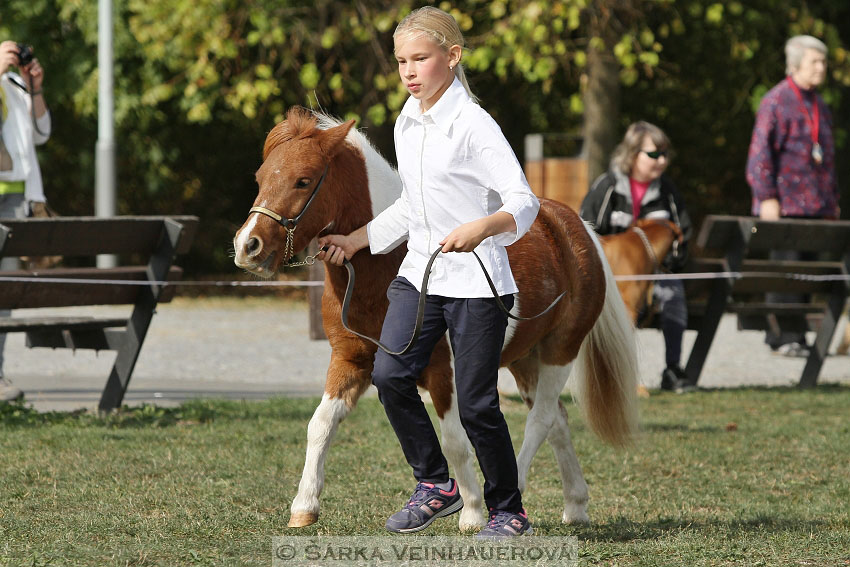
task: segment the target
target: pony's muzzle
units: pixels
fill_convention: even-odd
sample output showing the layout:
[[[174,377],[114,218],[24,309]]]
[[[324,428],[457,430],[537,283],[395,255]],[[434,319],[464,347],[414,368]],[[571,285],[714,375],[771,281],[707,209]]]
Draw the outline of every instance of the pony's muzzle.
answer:
[[[252,235],[238,234],[234,240],[235,262],[238,267],[245,269],[251,269],[257,266],[264,248],[263,240],[260,237]]]

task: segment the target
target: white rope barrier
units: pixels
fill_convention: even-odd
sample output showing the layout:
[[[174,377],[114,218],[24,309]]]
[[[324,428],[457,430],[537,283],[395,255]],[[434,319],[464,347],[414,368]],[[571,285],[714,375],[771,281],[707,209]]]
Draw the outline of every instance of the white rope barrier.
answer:
[[[0,276],[0,282],[35,283],[68,284],[160,286],[187,286],[236,287],[320,287],[324,286],[325,281],[299,280],[252,281],[161,281],[139,280],[71,278]],[[768,279],[790,279],[802,281],[824,282],[833,281],[850,281],[850,274],[827,274],[821,275],[774,272],[704,272],[696,273],[629,275],[614,276],[616,281],[698,280],[763,278]]]
[[[109,279],[36,277],[0,276],[0,282],[39,283],[73,284],[151,286],[204,286],[227,287],[319,287],[324,286],[324,281],[303,281],[299,280],[267,281],[168,281]]]

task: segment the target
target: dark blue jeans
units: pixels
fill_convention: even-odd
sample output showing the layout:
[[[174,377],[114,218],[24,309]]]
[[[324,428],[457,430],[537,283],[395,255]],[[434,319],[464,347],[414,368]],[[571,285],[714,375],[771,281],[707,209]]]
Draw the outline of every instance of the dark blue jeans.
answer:
[[[653,290],[653,299],[659,312],[659,320],[665,343],[665,362],[668,367],[680,365],[683,337],[688,322],[687,313],[687,304],[682,280],[660,280],[655,282]]]
[[[398,438],[405,456],[419,482],[446,482],[449,477],[448,467],[432,423],[417,390],[416,381],[429,362],[434,347],[448,330],[454,358],[456,392],[460,419],[475,451],[485,479],[484,496],[487,507],[516,513],[522,510],[515,454],[505,419],[500,409],[497,387],[499,362],[508,318],[498,307],[495,298],[456,298],[428,295],[422,332],[411,350],[400,356],[389,355],[381,350],[377,351],[372,378],[389,420]],[[401,350],[409,341],[415,325],[419,292],[405,278],[395,278],[387,292],[390,303],[381,334],[381,341],[392,350]],[[501,297],[508,309],[513,305],[513,295]]]

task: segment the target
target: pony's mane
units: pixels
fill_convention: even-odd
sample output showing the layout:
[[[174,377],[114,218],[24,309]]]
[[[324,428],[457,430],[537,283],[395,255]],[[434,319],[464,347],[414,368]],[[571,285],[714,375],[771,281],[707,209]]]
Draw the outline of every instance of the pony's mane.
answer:
[[[376,216],[399,198],[402,187],[401,180],[397,172],[372,144],[361,131],[352,127],[345,140],[362,153],[366,166],[373,216]],[[325,130],[338,126],[343,123],[340,119],[321,112],[311,111],[311,115],[318,128]]]
[[[277,124],[269,133],[266,139],[263,150],[263,160],[266,160],[269,154],[278,146],[282,144],[293,140],[305,138],[310,136],[317,126],[317,117],[305,109],[293,108],[288,112],[285,120]]]
[[[353,127],[346,136],[346,142],[362,154],[366,167],[372,211],[375,216],[392,204],[401,194],[401,180],[396,171],[364,135]],[[268,133],[263,150],[263,161],[278,146],[287,142],[310,137],[316,129],[326,130],[343,124],[340,119],[321,112],[312,111],[299,107],[294,107],[287,112],[286,120],[279,123]]]

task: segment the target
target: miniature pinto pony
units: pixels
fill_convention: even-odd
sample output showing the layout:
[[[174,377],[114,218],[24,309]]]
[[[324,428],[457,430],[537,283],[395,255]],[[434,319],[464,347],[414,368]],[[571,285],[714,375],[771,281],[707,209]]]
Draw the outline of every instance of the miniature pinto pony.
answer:
[[[554,448],[563,484],[563,522],[587,522],[588,489],[572,444],[566,411],[559,398],[574,365],[572,390],[594,433],[614,446],[627,444],[636,430],[636,354],[634,331],[596,236],[569,207],[544,199],[538,217],[528,234],[508,248],[510,262],[519,290],[512,313],[527,317],[542,312],[562,291],[568,293],[552,310],[533,321],[510,321],[500,363],[510,369],[529,411],[522,447],[518,456],[519,488],[525,490],[531,460],[545,439]],[[260,190],[248,217],[234,237],[235,265],[268,278],[319,235],[350,232],[366,223],[401,195],[401,182],[396,172],[352,124],[299,108],[291,108],[285,120],[273,128],[265,141],[262,164],[255,176]],[[341,324],[341,308],[348,277],[345,268],[325,263],[325,285],[322,300],[323,325],[332,350],[323,397],[307,427],[308,446],[301,481],[291,506],[290,527],[308,526],[319,519],[319,498],[324,482],[324,463],[334,432],[370,384],[375,346],[346,331]],[[459,517],[460,530],[476,529],[486,523],[482,494],[473,466],[472,450],[457,413],[449,343],[443,338],[417,384],[428,390],[440,423],[443,450],[458,483],[465,505]],[[379,336],[388,301],[385,295],[405,252],[402,246],[387,255],[371,255],[367,248],[350,259],[357,277],[348,320],[352,328],[373,337]]]

